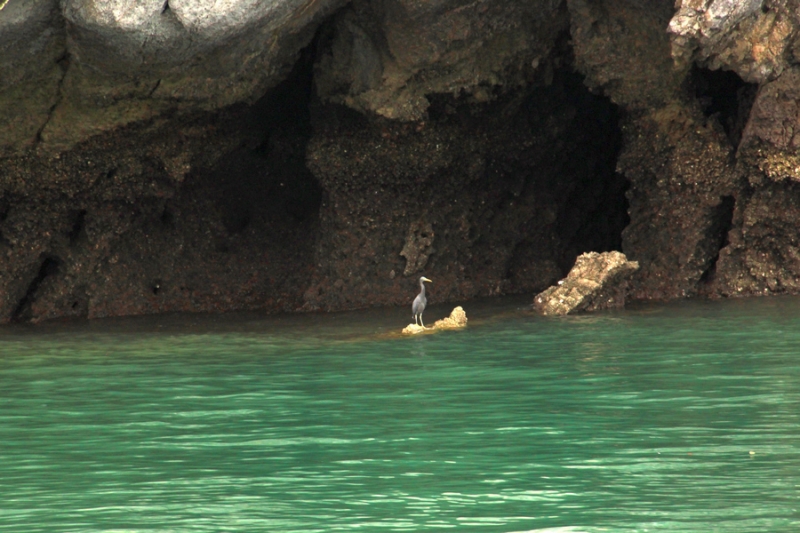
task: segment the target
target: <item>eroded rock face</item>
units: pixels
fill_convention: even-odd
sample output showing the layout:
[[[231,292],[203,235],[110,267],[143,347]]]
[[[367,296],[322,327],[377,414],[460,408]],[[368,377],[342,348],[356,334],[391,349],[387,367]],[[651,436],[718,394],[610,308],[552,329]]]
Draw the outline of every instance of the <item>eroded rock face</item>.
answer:
[[[425,122],[404,124],[382,119],[370,120],[347,108],[324,104],[313,117],[314,131],[308,147],[308,165],[326,193],[321,207],[316,279],[305,295],[307,309],[333,309],[364,307],[376,300],[403,306],[414,288],[414,276],[424,264],[425,275],[437,280],[436,293],[440,302],[477,297],[543,289],[565,273],[578,254],[592,247],[607,250],[619,246],[619,233],[626,223],[624,192],[627,182],[614,172],[614,159],[607,150],[617,134],[615,110],[605,99],[588,94],[580,84],[580,78],[562,71],[536,85],[527,94],[507,95],[481,106],[449,97],[439,97]]]
[[[673,54],[679,64],[693,61],[711,68],[735,72],[744,80],[758,85],[749,115],[730,165],[740,177],[741,184],[730,192],[730,222],[715,265],[701,290],[703,294],[728,296],[796,292],[800,289],[797,239],[794,225],[798,215],[800,162],[797,156],[798,143],[794,132],[798,124],[797,87],[800,76],[796,67],[799,22],[797,2],[792,0],[733,2],[726,0],[716,0],[704,3],[684,1],[670,24]]]
[[[596,253],[590,252],[579,256],[566,278],[536,296],[533,305],[534,309],[547,316],[558,316],[572,314],[584,311],[591,311],[624,307],[630,278],[639,267],[637,262],[627,260],[624,254],[617,252]]]
[[[747,178],[748,189],[739,197],[726,244],[721,251],[716,269],[713,287],[719,294],[727,296],[788,292],[792,293],[800,290],[800,267],[796,226],[796,217],[800,215],[800,159],[798,155],[799,141],[795,133],[800,117],[797,85],[800,80],[800,71],[793,68],[786,70],[776,79],[762,85],[756,97],[737,155],[738,168]]]
[[[669,29],[672,39],[673,56],[680,65],[685,66],[694,61],[715,70],[720,69],[735,70],[746,82],[763,83],[780,75],[787,66],[793,62],[798,4],[793,0],[768,1],[764,0],[680,0],[677,4],[678,10],[670,22]]]
[[[570,0],[577,65],[587,73],[587,83],[606,93],[626,111],[623,125],[624,141],[617,168],[630,180],[629,198],[631,223],[624,231],[622,251],[642,266],[631,287],[631,297],[643,299],[670,299],[696,295],[701,292],[714,267],[720,249],[730,227],[735,200],[745,188],[745,180],[735,165],[736,133],[727,131],[716,114],[706,111],[696,93],[704,75],[679,64],[674,66],[668,33],[664,31],[673,15],[672,1],[638,3],[625,0],[608,0],[599,4],[582,0]],[[749,107],[745,104],[731,115],[748,117]]]
[[[183,311],[220,311],[240,309],[296,310],[302,303],[302,293],[311,273],[320,191],[304,164],[307,121],[297,120],[296,111],[284,95],[297,93],[298,82],[292,81],[288,89],[280,87],[254,106],[227,109],[224,113],[203,113],[134,126],[84,142],[58,158],[30,156],[0,159],[0,320],[40,320],[65,316],[97,317]]]
[[[548,63],[555,43],[568,24],[563,3],[547,1],[514,2],[443,0],[420,2],[412,0],[354,0],[323,32],[323,43],[327,46],[318,59],[316,78],[319,94],[323,100],[346,105],[356,110],[402,121],[425,120],[431,94],[468,94],[477,102],[489,101],[493,88],[518,84],[526,71],[521,65],[552,68]]]
[[[516,292],[546,286],[584,249],[619,247],[619,233],[626,222],[623,179],[612,169],[620,141],[615,108],[603,97],[590,95],[572,71],[564,4],[556,2],[357,2],[329,18],[312,45],[304,49],[324,17],[345,3],[336,1],[204,2],[103,2],[77,1],[6,4],[0,42],[10,53],[0,87],[0,121],[5,121],[0,164],[0,250],[7,259],[0,276],[0,321],[150,313],[166,311],[340,309],[408,302],[407,274],[423,269],[443,280],[441,299]],[[308,66],[281,96],[263,91],[282,79],[300,54]]]
[[[542,289],[564,275],[576,256],[588,250],[620,250],[641,266],[629,285],[632,298],[655,299],[800,291],[800,254],[794,229],[800,203],[798,144],[798,0],[649,0],[481,1],[339,0],[151,0],[136,2],[85,0],[9,0],[0,11],[0,258],[0,321],[186,310],[267,309],[344,309],[390,304],[407,305],[420,270],[436,278],[439,301]]]

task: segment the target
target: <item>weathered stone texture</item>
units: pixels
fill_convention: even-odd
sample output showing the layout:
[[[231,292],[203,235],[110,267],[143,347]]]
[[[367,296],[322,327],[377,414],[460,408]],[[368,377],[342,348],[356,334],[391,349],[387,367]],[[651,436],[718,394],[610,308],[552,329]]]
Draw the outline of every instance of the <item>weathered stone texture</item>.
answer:
[[[623,234],[623,252],[642,265],[630,290],[633,298],[664,299],[679,298],[698,294],[701,282],[713,268],[733,207],[729,205],[745,185],[733,159],[735,148],[717,118],[705,116],[699,103],[691,92],[691,79],[688,65],[673,65],[668,34],[664,30],[672,14],[671,2],[634,3],[623,0],[609,0],[599,3],[582,0],[569,0],[577,64],[587,75],[587,84],[606,93],[626,111],[623,125],[624,141],[617,167],[631,183],[628,193],[631,222]]]
[[[491,98],[493,87],[518,85],[528,66],[552,68],[548,61],[557,38],[569,24],[561,1],[516,2],[440,0],[425,2],[409,0],[356,0],[338,16],[322,35],[329,46],[319,57],[316,76],[319,94],[325,100],[346,105],[354,109],[392,119],[407,121],[424,119],[429,105],[428,94],[469,94],[479,103]]]
[[[631,297],[653,299],[800,291],[795,229],[800,199],[798,0],[580,0],[515,2],[510,0],[166,0],[9,0],[0,11],[0,257],[0,321],[187,310],[262,309],[340,309],[408,303],[409,278],[423,271],[437,279],[439,301],[538,290],[560,278],[582,251],[619,249],[641,265],[631,281]]]
[[[579,255],[567,276],[555,285],[538,294],[534,299],[533,305],[534,309],[546,316],[561,316],[586,311],[593,311],[605,309],[623,308],[627,297],[628,283],[631,276],[640,267],[637,262],[627,260],[624,254],[617,252],[596,253],[592,252]]]
[[[678,64],[685,66],[694,61],[714,70],[723,69],[734,70],[747,82],[762,83],[780,75],[786,67],[795,61],[795,46],[798,21],[798,3],[793,0],[679,0],[676,13],[669,25],[672,42],[673,56]]]
[[[784,152],[789,151],[794,152],[800,149],[800,69],[794,68],[785,72],[777,79],[761,86],[753,105],[749,120],[743,134],[741,149],[745,152],[752,152],[761,149]],[[768,158],[762,158],[766,160],[762,170],[773,179],[779,180],[787,178],[800,179],[800,168],[787,167],[783,168],[769,164]]]
[[[218,109],[237,102],[254,102],[289,73],[301,49],[310,42],[321,19],[343,5],[345,0],[230,0],[211,2],[200,0],[110,0],[82,0],[21,2],[13,0],[4,8],[0,23],[0,43],[0,51],[7,50],[12,59],[0,65],[5,79],[10,71],[10,82],[0,82],[0,123],[8,133],[0,134],[0,148],[7,154],[36,144],[46,152],[60,152],[92,136],[168,112]]]
[[[798,241],[797,222],[800,218],[800,186],[795,183],[778,183],[768,183],[743,198],[734,218],[727,245],[720,252],[713,286],[715,293],[724,296],[747,296],[777,293],[800,293],[800,245]]]
[[[63,20],[56,0],[33,0],[28,2],[9,2],[0,13],[0,157],[31,147],[48,118],[50,112],[60,98],[59,92],[65,66],[63,59],[66,48],[66,34]]]
[[[576,255],[590,248],[609,249],[619,244],[615,240],[624,224],[624,181],[613,172],[613,155],[604,149],[614,140],[614,110],[606,100],[585,93],[574,75],[559,74],[546,85],[544,80],[527,94],[501,97],[477,107],[469,98],[440,97],[426,122],[400,124],[382,119],[373,121],[342,107],[323,106],[313,120],[314,132],[308,147],[308,165],[326,193],[322,204],[316,280],[305,296],[308,309],[326,309],[369,306],[377,293],[385,303],[403,304],[411,287],[405,280],[424,266],[425,275],[437,280],[437,297],[444,301],[540,289],[564,274]]]
[[[465,310],[460,306],[456,306],[449,316],[442,319],[436,320],[432,327],[424,327],[417,324],[408,324],[401,332],[402,334],[409,335],[424,333],[428,333],[436,331],[461,329],[467,326],[468,321]]]
[[[680,92],[685,73],[672,68],[668,38],[664,30],[673,12],[671,1],[657,0],[604,0],[600,2],[592,0],[567,0],[570,17],[571,36],[575,52],[577,69],[586,76],[586,84],[594,90],[601,91],[619,105],[632,110],[661,106],[673,99]]]
[[[0,160],[0,320],[39,320],[64,316],[97,317],[179,311],[219,311],[239,309],[295,310],[301,303],[303,279],[309,279],[316,225],[314,200],[303,192],[310,177],[303,173],[303,142],[296,143],[296,133],[273,117],[276,111],[255,106],[183,117],[182,121],[161,120],[96,137],[55,158],[31,155]],[[264,125],[269,125],[270,146],[269,157],[263,155]],[[298,197],[312,206],[298,209]]]
[[[720,252],[712,287],[715,293],[727,296],[800,292],[800,266],[798,249],[797,222],[800,212],[800,140],[797,133],[800,122],[799,93],[800,71],[791,67],[774,80],[764,83],[759,89],[737,153],[738,168],[747,178],[747,191],[739,196],[727,244]]]
[[[0,321],[163,312],[261,308],[271,310],[340,309],[407,302],[406,272],[429,269],[443,282],[442,299],[506,293],[542,287],[562,274],[577,252],[615,247],[625,223],[624,180],[612,171],[619,140],[614,107],[603,98],[588,94],[571,70],[567,12],[562,2],[360,1],[329,17],[316,39],[311,39],[325,16],[344,5],[344,1],[184,1],[106,2],[92,1],[38,2],[22,8],[12,0],[17,26],[0,27],[16,54],[29,55],[5,66],[16,78],[0,89],[0,120],[15,121],[14,110],[32,106],[40,111],[19,113],[28,125],[11,128],[0,162],[0,247],[8,260],[0,276]],[[306,66],[281,97],[263,91],[283,78],[300,53]],[[37,30],[47,37],[36,50],[22,46]],[[27,82],[47,93],[46,98],[25,88]]]

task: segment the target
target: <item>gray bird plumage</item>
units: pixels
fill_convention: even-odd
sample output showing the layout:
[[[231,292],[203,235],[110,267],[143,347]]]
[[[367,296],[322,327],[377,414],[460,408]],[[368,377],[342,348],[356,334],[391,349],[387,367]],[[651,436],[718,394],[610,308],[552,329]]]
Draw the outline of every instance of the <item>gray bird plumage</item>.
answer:
[[[419,278],[420,292],[414,300],[412,306],[412,312],[415,324],[420,325],[424,328],[424,324],[422,321],[422,314],[426,306],[427,302],[424,283],[427,282],[431,283],[433,281],[423,276]]]

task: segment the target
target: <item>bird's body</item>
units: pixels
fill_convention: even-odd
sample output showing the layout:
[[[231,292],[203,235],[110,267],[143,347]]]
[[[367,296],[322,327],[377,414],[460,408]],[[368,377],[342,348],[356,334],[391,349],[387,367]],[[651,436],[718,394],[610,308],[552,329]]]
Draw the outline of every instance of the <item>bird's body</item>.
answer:
[[[427,302],[424,283],[433,281],[423,276],[419,278],[420,292],[414,300],[412,306],[412,312],[415,324],[420,325],[424,328],[424,324],[422,321],[422,314],[426,306]]]

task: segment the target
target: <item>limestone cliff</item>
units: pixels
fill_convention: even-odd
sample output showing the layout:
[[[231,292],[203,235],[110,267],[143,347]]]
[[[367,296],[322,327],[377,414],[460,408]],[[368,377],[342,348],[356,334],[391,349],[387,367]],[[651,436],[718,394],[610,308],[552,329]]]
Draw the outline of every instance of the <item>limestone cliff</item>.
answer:
[[[0,15],[0,322],[72,316],[101,316],[180,311],[343,309],[408,303],[420,271],[437,280],[436,301],[541,290],[563,277],[581,252],[619,250],[641,265],[628,290],[637,299],[799,292],[800,258],[794,222],[800,214],[800,160],[797,155],[797,1],[789,0],[551,0],[139,0],[7,0]]]

